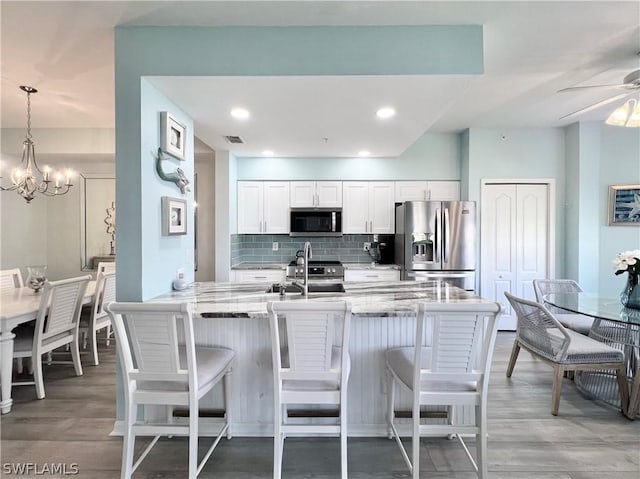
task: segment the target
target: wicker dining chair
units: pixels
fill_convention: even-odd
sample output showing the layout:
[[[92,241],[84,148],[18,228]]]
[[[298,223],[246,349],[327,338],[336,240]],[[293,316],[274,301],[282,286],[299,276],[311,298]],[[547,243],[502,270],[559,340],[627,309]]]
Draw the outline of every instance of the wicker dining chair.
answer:
[[[535,279],[533,282],[534,291],[538,302],[545,305],[548,310],[553,313],[557,320],[565,327],[585,335],[589,335],[593,322],[593,318],[588,316],[576,313],[570,313],[562,309],[549,304],[544,299],[544,295],[555,293],[561,293],[582,292],[583,290],[576,281],[568,279]]]
[[[522,347],[554,368],[551,412],[555,417],[558,413],[564,371],[605,370],[615,370],[620,394],[622,412],[626,414],[629,400],[629,392],[623,351],[614,348],[608,345],[566,328],[558,320],[547,308],[539,303],[522,299],[505,292],[506,296],[517,316],[517,332],[507,370],[506,376],[511,377],[521,347]]]

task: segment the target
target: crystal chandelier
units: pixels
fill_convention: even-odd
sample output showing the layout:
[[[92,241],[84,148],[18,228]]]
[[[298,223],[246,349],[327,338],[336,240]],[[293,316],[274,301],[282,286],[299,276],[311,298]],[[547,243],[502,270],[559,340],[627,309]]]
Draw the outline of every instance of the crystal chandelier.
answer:
[[[32,139],[31,128],[31,114],[30,95],[39,91],[33,87],[25,86],[19,88],[27,94],[27,133],[23,145],[22,161],[18,167],[12,169],[10,177],[11,185],[6,187],[0,186],[0,191],[17,191],[29,204],[37,192],[46,196],[54,196],[66,194],[72,185],[71,180],[72,170],[66,170],[66,177],[61,173],[52,171],[49,167],[45,166],[43,172],[38,166],[35,157],[34,143]]]

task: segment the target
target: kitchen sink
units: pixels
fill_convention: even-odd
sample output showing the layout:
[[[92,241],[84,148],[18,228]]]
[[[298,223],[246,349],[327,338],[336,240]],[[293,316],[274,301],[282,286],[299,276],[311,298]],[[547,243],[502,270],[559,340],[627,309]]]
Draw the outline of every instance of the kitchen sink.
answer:
[[[310,283],[308,286],[308,293],[343,293],[346,292],[342,283]],[[285,293],[302,293],[301,287],[293,284],[285,285],[274,284],[267,289],[265,293],[280,293],[283,288]]]
[[[285,293],[301,293],[301,289],[298,287],[294,285],[287,285],[273,284],[273,285],[269,287],[266,291],[266,293],[280,293],[283,288]]]
[[[345,291],[344,287],[342,283],[312,283],[308,285],[308,293],[344,293]]]

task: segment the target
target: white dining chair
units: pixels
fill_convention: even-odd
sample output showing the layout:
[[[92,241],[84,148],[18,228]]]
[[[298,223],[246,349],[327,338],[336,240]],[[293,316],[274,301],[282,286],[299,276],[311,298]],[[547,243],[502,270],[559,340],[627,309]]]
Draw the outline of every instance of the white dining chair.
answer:
[[[595,318],[577,313],[571,313],[567,311],[549,304],[544,299],[545,295],[553,293],[559,293],[582,292],[583,290],[576,281],[568,279],[533,279],[533,286],[537,302],[545,305],[548,310],[553,313],[556,319],[565,327],[588,336]]]
[[[347,479],[347,386],[350,369],[350,362],[348,350],[351,312],[351,305],[344,301],[313,303],[296,301],[292,302],[269,302],[267,306],[271,334],[274,381],[274,454],[273,477],[277,479],[281,478],[284,441],[288,434],[304,435],[313,434],[338,434],[340,438],[341,464],[341,478]],[[336,423],[314,422],[295,423],[289,416],[289,405],[302,406],[338,405],[338,418]],[[335,336],[339,337],[339,343],[335,344]]]
[[[104,306],[109,303],[115,301],[116,283],[115,271],[111,272],[98,272],[93,303],[83,308],[80,320],[80,332],[83,338],[83,347],[86,348],[88,342],[94,365],[99,365],[97,342],[97,333],[99,330],[106,329],[106,341],[107,347],[110,343],[111,331],[111,320]]]
[[[13,269],[4,270],[0,271],[0,290],[4,292],[5,291],[24,287],[24,284],[20,269],[17,268]]]
[[[230,349],[195,345],[191,304],[185,303],[123,303],[113,302],[104,306],[112,320],[124,380],[125,412],[125,427],[121,473],[121,479],[129,479],[161,436],[185,435],[189,437],[188,468],[188,479],[196,479],[224,434],[230,439],[230,378],[234,352]],[[224,422],[215,440],[202,459],[198,463],[198,444],[199,400],[222,380],[224,392]],[[147,422],[144,418],[138,419],[138,406],[145,405],[166,406],[169,410],[167,423]],[[188,406],[189,418],[187,426],[171,421],[171,408],[175,406]],[[133,463],[136,436],[155,436]]]
[[[42,356],[63,346],[69,345],[76,376],[83,374],[79,351],[79,318],[86,288],[92,277],[88,275],[79,277],[57,281],[46,281],[42,291],[39,308],[34,329],[16,329],[14,343],[14,358],[31,358],[34,380],[14,382],[14,385],[35,385],[37,398],[42,400],[45,396],[42,362]],[[57,363],[70,363],[67,361],[53,361]]]
[[[395,438],[413,479],[419,479],[420,435],[453,435],[459,440],[480,479],[488,478],[487,457],[487,399],[491,364],[501,306],[497,303],[470,304],[466,303],[447,304],[435,303],[422,303],[417,306],[414,346],[395,348],[385,352],[387,375],[388,409],[387,413],[389,438]],[[395,390],[397,385],[411,392],[412,442],[412,456],[410,460],[395,424]],[[447,406],[447,424],[421,422],[421,406]],[[455,415],[456,408],[464,406],[475,407],[475,423],[470,425],[457,422]],[[474,434],[476,439],[476,460],[462,439],[462,434]],[[428,345],[424,345],[424,336],[430,339]]]
[[[629,392],[623,351],[564,327],[546,307],[539,303],[520,298],[505,292],[507,298],[517,316],[517,325],[516,336],[506,373],[507,378],[511,376],[521,348],[527,349],[532,355],[551,365],[554,370],[552,393],[551,414],[557,417],[559,408],[564,371],[582,371],[615,370],[620,394],[622,412],[626,414],[629,401]]]

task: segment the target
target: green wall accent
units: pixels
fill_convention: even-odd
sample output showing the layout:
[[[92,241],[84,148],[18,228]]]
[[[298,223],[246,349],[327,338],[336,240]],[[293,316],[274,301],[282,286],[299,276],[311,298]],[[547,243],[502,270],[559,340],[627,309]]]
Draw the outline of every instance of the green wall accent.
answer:
[[[483,28],[479,25],[458,26],[336,26],[278,27],[116,27],[116,61],[129,71],[149,75],[175,75],[188,76],[211,75],[393,75],[416,74],[483,74]],[[118,50],[118,44],[128,48]]]

